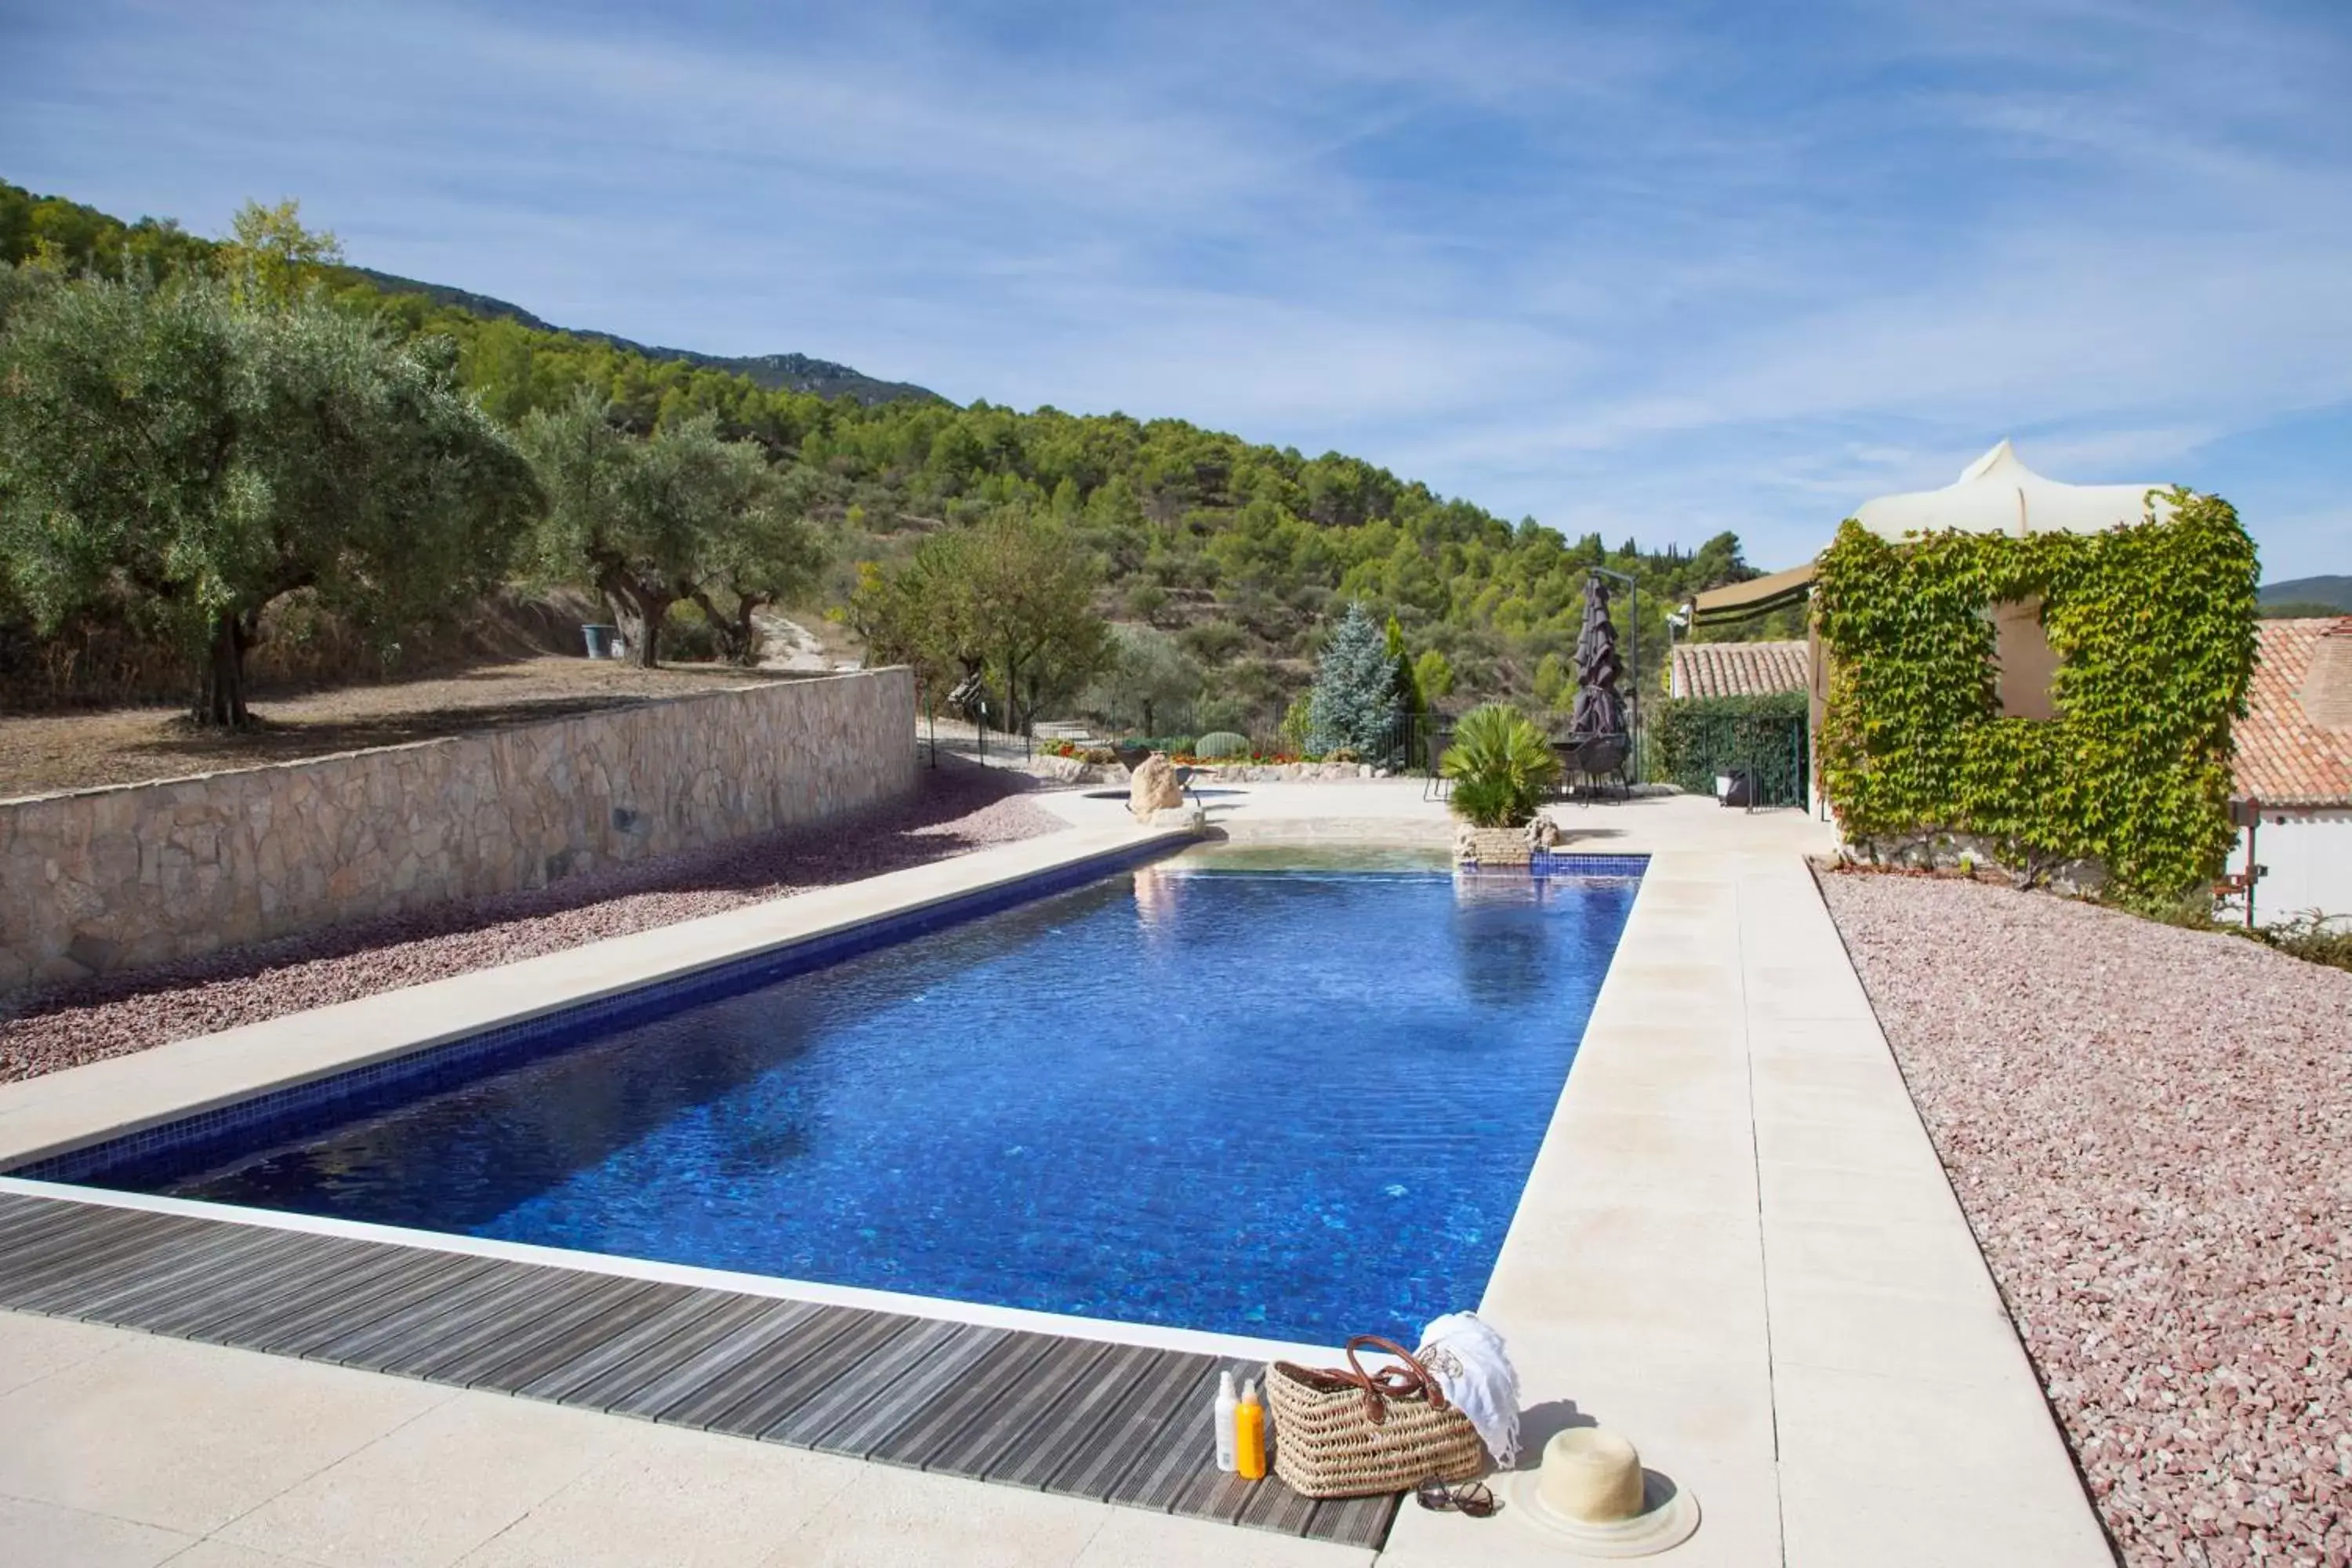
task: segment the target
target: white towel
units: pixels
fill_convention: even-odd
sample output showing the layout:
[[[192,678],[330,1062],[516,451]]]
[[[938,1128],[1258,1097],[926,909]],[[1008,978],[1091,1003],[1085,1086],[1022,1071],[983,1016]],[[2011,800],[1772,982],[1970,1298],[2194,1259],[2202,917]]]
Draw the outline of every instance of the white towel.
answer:
[[[1467,1415],[1499,1468],[1507,1468],[1515,1461],[1519,1447],[1519,1384],[1500,1335],[1471,1312],[1446,1314],[1426,1325],[1417,1356],[1439,1380],[1448,1400]]]

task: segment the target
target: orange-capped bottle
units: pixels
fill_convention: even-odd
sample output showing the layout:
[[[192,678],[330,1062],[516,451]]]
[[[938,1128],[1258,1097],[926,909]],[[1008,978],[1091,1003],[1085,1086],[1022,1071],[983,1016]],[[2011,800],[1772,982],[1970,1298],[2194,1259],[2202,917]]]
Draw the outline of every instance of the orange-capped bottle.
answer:
[[[1265,1415],[1255,1380],[1245,1382],[1236,1414],[1236,1447],[1237,1473],[1244,1479],[1255,1480],[1264,1477],[1266,1470]]]

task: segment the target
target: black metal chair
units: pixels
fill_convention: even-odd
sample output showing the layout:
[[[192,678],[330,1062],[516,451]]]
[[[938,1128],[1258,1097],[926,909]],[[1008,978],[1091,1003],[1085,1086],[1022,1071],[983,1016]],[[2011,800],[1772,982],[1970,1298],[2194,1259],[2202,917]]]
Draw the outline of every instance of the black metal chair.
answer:
[[[1427,775],[1424,782],[1423,800],[1445,800],[1450,798],[1451,781],[1441,773],[1443,755],[1453,744],[1454,731],[1450,729],[1438,729],[1429,732],[1425,741]]]
[[[1563,786],[1573,795],[1588,802],[1603,782],[1612,780],[1620,798],[1631,791],[1624,771],[1631,752],[1630,737],[1622,734],[1574,737],[1555,746],[1561,759]]]

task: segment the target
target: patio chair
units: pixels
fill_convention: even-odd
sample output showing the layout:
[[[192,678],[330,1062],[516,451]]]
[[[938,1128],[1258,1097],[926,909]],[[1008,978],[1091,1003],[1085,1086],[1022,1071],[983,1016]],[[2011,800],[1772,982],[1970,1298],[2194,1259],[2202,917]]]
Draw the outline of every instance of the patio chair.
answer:
[[[1441,771],[1443,755],[1452,745],[1454,732],[1450,729],[1438,729],[1429,732],[1425,739],[1426,768],[1423,800],[1446,800],[1450,798],[1451,780],[1445,777]]]
[[[1612,780],[1620,797],[1631,791],[1624,771],[1631,752],[1630,737],[1621,734],[1574,737],[1556,746],[1561,757],[1563,784],[1579,798],[1589,803],[1592,792]]]

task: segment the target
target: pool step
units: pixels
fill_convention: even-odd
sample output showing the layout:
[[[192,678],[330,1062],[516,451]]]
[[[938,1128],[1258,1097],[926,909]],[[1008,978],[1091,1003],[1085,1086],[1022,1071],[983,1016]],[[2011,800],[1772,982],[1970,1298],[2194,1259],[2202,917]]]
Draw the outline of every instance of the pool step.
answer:
[[[1385,1539],[1398,1499],[1306,1500],[1274,1478],[1250,1484],[1213,1468],[1208,1410],[1220,1371],[1258,1376],[1260,1366],[1215,1357],[771,1298],[414,1247],[8,1192],[0,1195],[0,1306],[528,1397],[978,1479],[1372,1549]]]

